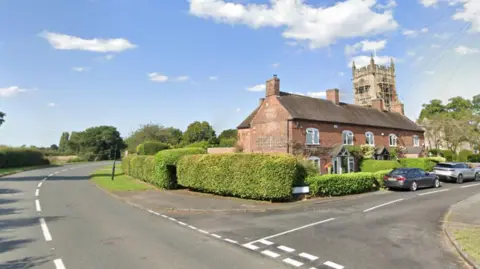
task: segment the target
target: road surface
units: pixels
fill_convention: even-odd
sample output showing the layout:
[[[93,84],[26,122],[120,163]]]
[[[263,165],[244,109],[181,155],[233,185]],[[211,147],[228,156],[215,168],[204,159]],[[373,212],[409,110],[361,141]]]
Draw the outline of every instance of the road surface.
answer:
[[[25,172],[0,179],[0,268],[90,268],[114,269],[121,268],[297,268],[326,268],[330,269],[355,268],[383,269],[388,268],[465,268],[462,262],[444,240],[440,227],[443,215],[450,205],[480,192],[480,185],[477,181],[461,185],[444,183],[442,188],[421,190],[417,192],[379,192],[348,200],[319,204],[313,204],[307,207],[260,213],[219,213],[197,214],[155,212],[134,207],[115,198],[101,190],[88,181],[88,174],[106,164],[80,164]]]

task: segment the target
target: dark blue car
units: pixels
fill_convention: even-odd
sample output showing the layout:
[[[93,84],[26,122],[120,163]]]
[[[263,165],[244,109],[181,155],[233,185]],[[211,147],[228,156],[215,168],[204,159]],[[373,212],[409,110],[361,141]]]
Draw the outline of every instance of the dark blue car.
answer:
[[[393,189],[408,189],[412,191],[416,191],[419,188],[435,187],[436,188],[440,187],[440,181],[438,176],[433,173],[428,173],[421,169],[417,168],[398,168],[393,170],[388,174],[384,178],[384,184],[386,188]]]

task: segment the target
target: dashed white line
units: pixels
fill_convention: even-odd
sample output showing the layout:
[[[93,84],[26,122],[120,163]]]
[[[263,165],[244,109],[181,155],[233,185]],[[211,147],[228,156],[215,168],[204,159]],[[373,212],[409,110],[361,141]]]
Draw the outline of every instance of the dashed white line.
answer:
[[[471,187],[480,186],[480,183],[476,183],[478,184],[472,184],[460,187],[461,188],[467,188]]]
[[[49,231],[46,223],[44,218],[40,218],[40,223],[42,231],[46,241],[51,241],[52,239],[51,235]]]
[[[48,178],[44,178],[43,180],[42,178],[42,182],[46,181],[47,179]]]
[[[280,249],[287,252],[293,252],[296,250],[292,248],[285,246],[281,245],[277,247],[279,248],[277,249]]]
[[[52,174],[55,175],[59,173],[58,171],[57,171]]]
[[[40,188],[42,186],[43,182],[39,182],[37,186],[37,188]]]
[[[266,240],[262,239],[262,240],[257,241],[265,245],[272,245],[273,243],[273,242]]]
[[[176,221],[176,219],[174,218],[168,217],[168,219],[172,221]]]
[[[283,260],[284,262],[294,266],[297,267],[299,267],[303,265],[303,263],[290,258],[287,258]]]
[[[253,250],[257,250],[259,247],[255,245],[251,244],[244,244],[243,246],[249,249]]]
[[[215,234],[211,234],[213,237],[218,238],[223,238],[219,235]]]
[[[35,194],[35,196],[39,196],[39,189],[36,189]]]
[[[36,211],[39,212],[41,211],[41,207],[38,198],[36,201],[35,199]]]
[[[179,221],[178,222],[179,224],[184,226],[188,225],[186,223]]]
[[[451,189],[444,189],[440,190],[434,191],[423,193],[417,194],[420,196],[432,194],[442,192],[448,191]]]
[[[227,238],[224,239],[224,240],[231,243],[235,244],[239,243],[237,241]]]
[[[60,259],[56,259],[52,262],[54,262],[56,269],[65,269],[65,267],[62,260]]]
[[[188,227],[194,230],[197,230],[197,227],[190,225]]]
[[[167,218],[169,217],[163,214],[161,214],[162,217]]]
[[[270,257],[275,258],[279,257],[280,255],[280,254],[273,252],[269,250],[265,250],[261,252],[263,254]]]
[[[399,199],[392,201],[382,204],[369,208],[364,210],[363,212],[368,212],[381,207],[395,203],[404,200],[403,198],[401,199]]]
[[[314,260],[318,259],[318,257],[307,253],[302,252],[304,253],[300,253],[299,256],[310,260],[310,261],[314,261]]]
[[[209,232],[204,230],[199,229],[198,231],[205,234],[209,234]]]
[[[48,176],[49,177],[55,176],[54,175],[54,173],[53,173]]]
[[[328,261],[323,264],[333,268],[338,269],[344,269],[345,267],[343,266],[330,261]]]

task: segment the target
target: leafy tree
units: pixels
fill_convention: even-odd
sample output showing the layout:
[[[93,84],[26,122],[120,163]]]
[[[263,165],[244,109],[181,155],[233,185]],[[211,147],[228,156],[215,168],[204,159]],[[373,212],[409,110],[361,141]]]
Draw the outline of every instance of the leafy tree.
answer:
[[[80,132],[72,132],[69,139],[67,144],[67,148],[66,152],[77,154],[80,152],[81,147],[82,135],[84,133]]]
[[[480,94],[473,96],[472,101],[473,111],[475,115],[480,115]]]
[[[449,99],[449,103],[446,106],[446,110],[447,108],[448,112],[456,113],[460,113],[466,111],[472,110],[473,106],[472,102],[469,100],[462,97],[455,97]]]
[[[0,112],[0,126],[5,122],[5,118],[6,114],[2,112]]]
[[[233,147],[236,145],[237,139],[237,130],[235,129],[229,129],[222,131],[222,132],[218,137],[220,147]]]
[[[420,114],[419,119],[422,120],[426,118],[428,119],[434,115],[441,114],[445,113],[447,111],[441,100],[436,99],[432,99],[429,104],[423,104],[422,106],[423,108]]]
[[[99,126],[86,129],[80,136],[80,152],[83,157],[88,160],[104,160],[111,159],[115,156],[119,158],[121,150],[125,148],[126,146],[124,142],[116,128],[112,126]],[[115,153],[114,151],[115,147],[117,149]]]
[[[135,152],[138,145],[148,141],[155,141],[175,145],[179,144],[181,140],[182,136],[182,131],[178,129],[171,127],[167,128],[157,124],[147,124],[143,125],[129,136],[126,140],[128,147],[128,152]]]
[[[52,144],[49,149],[51,150],[58,151],[59,147],[55,144]]]
[[[183,137],[183,141],[187,143],[191,143],[203,141],[209,141],[213,142],[216,138],[215,132],[213,128],[209,123],[205,121],[201,122],[199,121],[195,121],[189,125],[186,131],[184,132]]]
[[[67,132],[63,132],[60,139],[59,146],[59,151],[62,152],[66,152],[67,150],[69,138],[69,133]]]

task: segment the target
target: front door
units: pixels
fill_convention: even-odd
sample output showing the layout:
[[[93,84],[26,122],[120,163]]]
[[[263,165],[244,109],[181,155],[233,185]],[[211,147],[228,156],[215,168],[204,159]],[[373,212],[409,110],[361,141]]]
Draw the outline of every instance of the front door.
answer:
[[[348,156],[341,156],[333,158],[333,172],[337,174],[340,174],[354,172],[354,165],[355,165],[354,161],[354,157]]]

